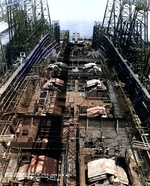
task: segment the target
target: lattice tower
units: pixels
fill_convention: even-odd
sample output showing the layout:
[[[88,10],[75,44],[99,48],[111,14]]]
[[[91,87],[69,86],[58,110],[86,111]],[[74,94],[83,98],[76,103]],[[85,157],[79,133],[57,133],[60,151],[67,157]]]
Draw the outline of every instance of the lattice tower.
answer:
[[[48,4],[48,0],[3,0],[3,2],[1,2],[2,7],[1,10],[2,12],[7,14],[8,20],[9,30],[9,34],[10,46],[9,51],[12,55],[12,57],[16,57],[17,56],[22,52],[27,52],[39,41],[40,37],[44,35],[51,30],[51,22]]]
[[[102,32],[108,36],[113,42],[115,46],[115,47],[120,48],[119,49],[127,60],[131,63],[135,71],[143,70],[144,74],[144,70],[148,63],[149,59],[148,38],[148,14],[149,10],[150,0],[144,0],[146,1],[140,0],[108,0],[107,3],[103,21],[102,24]]]

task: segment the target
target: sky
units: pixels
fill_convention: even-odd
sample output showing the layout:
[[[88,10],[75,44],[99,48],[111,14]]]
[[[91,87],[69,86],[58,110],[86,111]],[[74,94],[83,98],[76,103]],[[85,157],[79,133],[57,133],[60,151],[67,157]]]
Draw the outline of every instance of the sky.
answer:
[[[94,21],[95,22],[102,22],[104,15],[107,0],[60,0],[48,0],[50,13],[51,21],[55,20],[59,20],[60,28],[62,30],[70,30],[70,34],[72,34],[75,32],[81,33],[80,34],[80,36],[92,36],[93,32]]]
[[[103,20],[105,10],[106,6],[107,0],[59,0],[48,0],[50,13],[51,21],[55,20],[59,20],[60,28],[62,30],[70,30],[71,37],[73,33],[76,32],[80,33],[80,36],[92,36],[93,32],[94,21],[95,22],[102,22]],[[149,19],[148,17],[149,23],[148,31],[149,33],[149,41],[150,39],[150,11],[149,14]]]

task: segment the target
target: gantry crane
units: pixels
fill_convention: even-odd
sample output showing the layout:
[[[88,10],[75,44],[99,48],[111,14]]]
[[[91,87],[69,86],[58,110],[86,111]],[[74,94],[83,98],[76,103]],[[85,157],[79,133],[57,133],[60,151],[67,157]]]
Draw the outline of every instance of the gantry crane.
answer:
[[[15,60],[18,55],[19,57],[20,52],[24,52],[26,53],[39,41],[40,37],[44,35],[51,30],[51,22],[48,4],[48,0],[3,0],[1,3],[1,10],[2,14],[6,14],[8,19],[7,20],[9,28],[9,39],[10,43],[7,48],[7,56],[11,56],[12,57],[9,61],[9,65],[10,64],[12,63],[12,58],[14,58]]]
[[[140,71],[141,72],[146,76],[148,76],[148,69],[147,67],[148,65],[150,70],[149,61],[148,36],[148,15],[150,3],[150,0],[108,0],[107,3],[101,30],[105,34],[112,40],[114,45],[118,48],[123,55],[130,63],[136,73]]]

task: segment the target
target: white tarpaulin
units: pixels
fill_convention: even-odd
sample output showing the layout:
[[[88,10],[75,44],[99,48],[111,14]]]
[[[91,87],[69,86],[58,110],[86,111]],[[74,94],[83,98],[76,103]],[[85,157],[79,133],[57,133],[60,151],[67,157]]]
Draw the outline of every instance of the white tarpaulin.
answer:
[[[128,185],[128,179],[126,173],[123,168],[120,167],[116,165],[115,161],[111,159],[102,158],[100,159],[89,162],[88,163],[88,178],[89,180],[93,180],[98,179],[96,180],[101,180],[107,176],[104,175],[111,174],[109,175],[114,175],[115,177],[114,182],[118,182]]]

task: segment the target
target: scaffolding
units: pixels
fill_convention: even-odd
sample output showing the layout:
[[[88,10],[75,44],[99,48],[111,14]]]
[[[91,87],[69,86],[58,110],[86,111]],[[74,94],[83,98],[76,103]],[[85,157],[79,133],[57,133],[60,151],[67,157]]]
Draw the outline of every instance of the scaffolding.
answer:
[[[67,186],[75,186],[79,185],[79,177],[78,172],[79,166],[77,162],[78,162],[78,144],[79,136],[78,138],[79,129],[78,124],[73,124],[73,126],[70,126],[67,131],[67,142],[66,149],[65,164],[64,169],[65,167],[64,174],[65,178],[64,180],[64,184]]]
[[[105,12],[102,24],[102,28],[101,31],[111,39],[115,47],[117,47],[125,58],[129,61],[133,68],[136,73],[140,70],[144,75],[148,75],[148,72],[146,72],[147,67],[149,63],[149,59],[148,38],[148,14],[150,2],[149,0],[142,1],[138,0],[108,0],[106,6]]]
[[[53,22],[52,20],[52,25],[53,39],[55,40],[59,43],[58,44],[60,43],[60,28],[59,21],[54,20]]]
[[[1,33],[0,35],[0,70],[1,68],[0,73],[2,75],[4,75],[7,69],[7,65],[5,57],[4,51],[1,40]]]
[[[92,48],[98,49],[100,38],[99,40],[100,34],[101,23],[99,22],[95,22],[94,24],[93,31],[93,35]]]
[[[4,7],[0,9],[4,14],[4,9],[7,16],[9,29],[8,28],[9,36],[9,40],[10,42],[7,49],[7,53],[12,57],[8,59],[10,65],[11,64],[12,64],[15,59],[19,56],[20,56],[20,52],[24,52],[26,53],[38,42],[40,38],[51,30],[51,22],[48,4],[48,0],[22,0],[24,1],[18,0],[5,0],[0,4]]]

